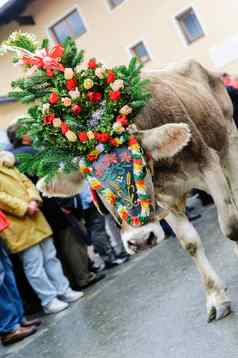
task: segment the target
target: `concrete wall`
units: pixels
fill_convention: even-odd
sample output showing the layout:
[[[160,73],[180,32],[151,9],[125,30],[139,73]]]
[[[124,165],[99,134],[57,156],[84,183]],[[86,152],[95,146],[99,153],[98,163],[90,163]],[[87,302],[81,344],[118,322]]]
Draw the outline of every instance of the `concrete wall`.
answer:
[[[126,0],[113,10],[109,9],[107,0],[35,0],[26,12],[34,16],[36,22],[35,26],[20,27],[24,31],[34,32],[39,38],[48,36],[48,27],[74,8],[78,7],[87,27],[87,32],[77,39],[78,46],[86,49],[88,57],[94,57],[108,65],[128,63],[130,59],[129,47],[143,40],[148,49],[152,59],[146,64],[146,68],[158,68],[168,63],[193,57],[209,68],[232,71],[238,74],[238,30],[237,26],[238,0]],[[205,33],[204,37],[188,46],[185,42],[175,22],[174,17],[189,6],[193,6],[199,18]],[[1,82],[0,87],[0,95],[6,94],[10,86],[10,81],[19,75],[19,69],[9,64],[9,57],[0,57]],[[0,127],[4,127],[22,109],[14,104],[0,105]],[[11,32],[19,27],[15,22],[0,28],[0,40],[6,39]]]

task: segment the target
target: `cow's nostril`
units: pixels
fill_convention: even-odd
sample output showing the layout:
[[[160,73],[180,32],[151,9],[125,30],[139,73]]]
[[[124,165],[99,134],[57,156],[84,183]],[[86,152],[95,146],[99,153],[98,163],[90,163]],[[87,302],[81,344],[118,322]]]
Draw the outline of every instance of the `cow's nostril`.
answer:
[[[153,245],[156,239],[155,234],[152,232],[150,232],[149,237],[147,239],[147,244],[151,246],[152,245]]]

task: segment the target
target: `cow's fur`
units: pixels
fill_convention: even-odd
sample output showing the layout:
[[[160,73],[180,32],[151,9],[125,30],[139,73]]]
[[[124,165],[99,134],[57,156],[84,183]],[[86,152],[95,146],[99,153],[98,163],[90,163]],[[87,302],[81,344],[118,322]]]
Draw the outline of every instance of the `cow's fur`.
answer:
[[[201,275],[206,294],[207,302],[208,320],[219,319],[230,313],[230,302],[222,283],[206,257],[199,235],[185,215],[185,206],[186,196],[191,189],[196,188],[204,190],[211,194],[217,207],[219,223],[224,236],[238,243],[238,163],[237,159],[238,147],[238,135],[232,119],[233,113],[232,105],[227,94],[222,82],[217,75],[206,70],[200,65],[192,60],[180,66],[175,66],[167,70],[147,73],[145,77],[151,80],[149,87],[153,97],[136,118],[136,134],[145,150],[149,152],[153,160],[154,174],[153,180],[155,195],[159,205],[168,210],[167,220],[175,232],[180,243],[193,259]],[[178,130],[179,126],[182,131]]]

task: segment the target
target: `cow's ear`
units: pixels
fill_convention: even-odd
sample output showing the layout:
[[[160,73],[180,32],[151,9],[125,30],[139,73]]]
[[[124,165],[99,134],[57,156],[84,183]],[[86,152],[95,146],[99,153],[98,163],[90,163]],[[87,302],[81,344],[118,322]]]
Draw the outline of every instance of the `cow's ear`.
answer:
[[[84,180],[84,178],[80,171],[79,170],[73,172],[69,174],[62,173],[58,173],[55,177],[50,180],[48,180],[44,177],[39,180],[36,185],[37,189],[44,195],[42,196],[53,197],[70,197],[76,195],[81,191]]]
[[[175,155],[179,152],[187,145],[191,138],[191,133],[189,127],[186,123],[171,123],[158,127],[148,130],[138,132],[142,145],[146,151],[148,151],[154,160],[173,157]]]

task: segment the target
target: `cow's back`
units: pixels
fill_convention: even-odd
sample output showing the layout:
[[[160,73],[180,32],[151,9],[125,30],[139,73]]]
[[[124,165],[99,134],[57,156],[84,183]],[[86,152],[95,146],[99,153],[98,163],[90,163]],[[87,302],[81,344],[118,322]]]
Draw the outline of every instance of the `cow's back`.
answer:
[[[146,74],[146,77],[150,79],[149,89],[152,94],[152,99],[138,116],[136,122],[139,128],[143,129],[147,129],[159,126],[168,123],[175,123],[184,122],[188,123],[192,132],[192,141],[184,151],[190,153],[194,159],[203,160],[207,146],[221,152],[225,149],[228,138],[228,122],[231,121],[233,112],[232,105],[221,80],[214,74],[206,70],[199,64],[193,61],[190,61],[180,66],[157,72]]]

